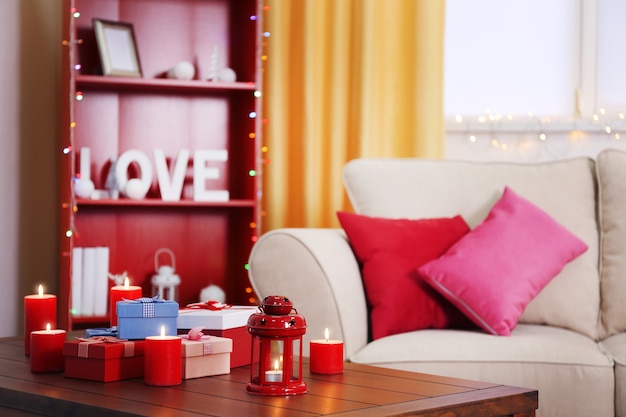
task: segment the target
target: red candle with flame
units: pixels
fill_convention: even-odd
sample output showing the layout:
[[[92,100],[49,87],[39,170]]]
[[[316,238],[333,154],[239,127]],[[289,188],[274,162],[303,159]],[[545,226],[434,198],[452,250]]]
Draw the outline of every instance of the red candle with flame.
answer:
[[[138,286],[133,286],[129,285],[129,278],[125,277],[124,285],[113,286],[110,290],[110,303],[109,308],[110,326],[117,326],[118,320],[116,309],[116,303],[124,299],[129,300],[133,300],[142,297],[142,288]]]
[[[24,343],[25,355],[30,356],[30,333],[35,330],[41,330],[46,329],[46,325],[50,324],[51,328],[56,328],[57,324],[57,299],[56,295],[44,294],[42,285],[39,285],[38,294],[24,296]]]
[[[343,341],[329,339],[329,330],[325,329],[325,340],[312,340],[310,343],[310,370],[312,373],[323,374],[337,374],[343,372]]]
[[[66,331],[59,329],[51,329],[51,324],[46,324],[46,330],[31,331],[30,336],[30,356],[31,372],[37,373],[50,372],[59,372],[64,370],[64,364],[63,347],[66,340]]]
[[[181,384],[182,380],[182,341],[181,337],[175,336],[165,336],[165,327],[161,326],[161,336],[149,336],[145,338],[144,363],[144,380],[145,384],[155,386],[171,386]]]

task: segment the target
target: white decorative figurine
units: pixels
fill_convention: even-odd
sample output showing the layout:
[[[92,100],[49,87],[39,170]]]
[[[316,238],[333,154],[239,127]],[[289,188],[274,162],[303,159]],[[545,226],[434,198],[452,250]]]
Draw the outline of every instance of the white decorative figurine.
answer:
[[[192,80],[195,75],[195,68],[193,64],[189,62],[185,61],[181,61],[174,65],[167,73],[167,77],[171,79],[188,80]]]
[[[153,289],[153,295],[156,289],[156,295],[159,295],[161,299],[176,301],[176,287],[180,284],[181,280],[179,276],[175,274],[175,259],[174,254],[169,248],[160,248],[155,253],[155,268],[156,274],[152,276],[151,282]],[[162,253],[166,253],[170,255],[171,265],[163,265],[159,266],[159,257]]]

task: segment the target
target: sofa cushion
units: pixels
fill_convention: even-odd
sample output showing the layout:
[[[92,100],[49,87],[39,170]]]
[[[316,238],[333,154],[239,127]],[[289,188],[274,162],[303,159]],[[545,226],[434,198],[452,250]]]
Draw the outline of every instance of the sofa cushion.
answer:
[[[596,190],[594,161],[589,158],[581,158],[533,164],[524,164],[501,162],[477,162],[408,158],[355,159],[344,167],[344,181],[349,198],[355,211],[368,216],[398,218],[425,218],[448,217],[460,214],[472,228],[482,221],[499,197],[503,188],[509,186],[538,206],[588,245],[588,250],[566,266],[529,304],[520,318],[520,323],[550,324],[575,330],[595,338],[598,336],[600,307],[598,261],[598,226],[596,220]]]
[[[552,326],[519,324],[510,337],[500,337],[477,331],[447,330],[423,330],[395,335],[373,341],[348,359],[353,362],[406,370],[537,389],[539,393],[539,408],[536,417],[581,417],[614,416],[614,380],[612,363],[593,340],[577,332]]]
[[[418,270],[422,278],[448,299],[484,330],[491,334],[509,335],[527,305],[567,263],[587,250],[587,245],[529,201],[520,196],[506,186],[502,196],[494,206],[484,221],[462,238],[440,257],[421,266]]]
[[[602,306],[602,320],[606,335],[610,335],[626,331],[626,274],[626,216],[625,212],[626,202],[626,152],[615,150],[604,150],[597,157],[597,169],[599,192],[599,202],[601,233],[601,265],[600,269]]]
[[[605,339],[601,342],[602,347],[612,359],[614,361],[615,379],[615,400],[616,416],[626,416],[626,333],[617,333]]]
[[[393,334],[427,328],[467,327],[471,324],[462,313],[429,286],[417,278],[417,267],[438,257],[470,230],[462,217],[411,220],[406,219],[377,218],[338,211],[338,217],[348,237],[357,259],[362,266],[362,277],[370,314],[371,338],[376,339]]]

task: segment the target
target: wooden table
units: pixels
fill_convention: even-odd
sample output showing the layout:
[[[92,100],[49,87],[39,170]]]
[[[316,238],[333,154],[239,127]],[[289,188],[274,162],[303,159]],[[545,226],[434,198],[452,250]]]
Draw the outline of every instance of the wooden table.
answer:
[[[304,367],[304,376],[309,392],[302,395],[286,397],[253,396],[244,390],[249,378],[249,367],[236,368],[228,375],[187,380],[175,387],[148,387],[139,379],[105,383],[65,378],[62,373],[44,374],[31,374],[28,357],[24,356],[22,338],[0,339],[0,416],[19,417],[35,415],[52,416],[108,416],[192,417],[204,416],[271,417],[288,416],[300,417],[317,416],[365,417],[396,416],[481,417],[500,416],[533,417],[538,406],[538,392],[534,390],[347,363],[343,374],[329,376],[309,374],[307,363]]]

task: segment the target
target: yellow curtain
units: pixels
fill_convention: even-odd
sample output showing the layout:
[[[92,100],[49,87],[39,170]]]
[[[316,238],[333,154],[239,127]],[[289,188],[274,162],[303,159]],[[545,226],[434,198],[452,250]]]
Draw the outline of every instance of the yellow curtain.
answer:
[[[443,59],[444,1],[434,0],[265,0],[264,27],[271,35],[266,39],[264,73],[264,156],[266,163],[263,168],[263,231],[281,227],[338,227],[336,211],[350,208],[343,187],[341,172],[347,161],[359,157],[442,157],[444,150],[443,97]]]

